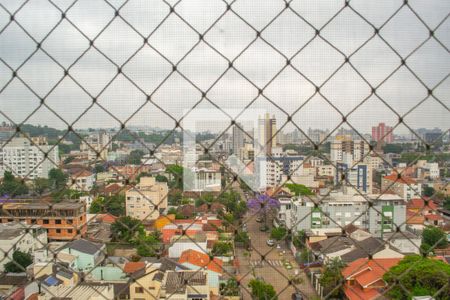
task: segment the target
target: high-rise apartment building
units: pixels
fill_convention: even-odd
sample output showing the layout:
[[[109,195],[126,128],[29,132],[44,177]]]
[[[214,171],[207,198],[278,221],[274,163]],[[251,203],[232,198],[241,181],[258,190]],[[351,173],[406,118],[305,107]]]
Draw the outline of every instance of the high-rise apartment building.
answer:
[[[232,133],[232,142],[233,154],[242,159],[243,155],[243,150],[245,141],[245,137],[246,135],[243,129],[243,127],[241,123],[237,123],[237,124],[233,126]]]
[[[15,137],[5,144],[1,150],[1,160],[2,164],[1,168],[2,174],[6,171],[11,171],[14,176],[25,177],[32,179],[39,177],[46,178],[48,177],[48,172],[52,169],[58,167],[59,163],[58,145],[48,145],[47,140],[41,137],[32,138],[32,141],[25,137]]]
[[[276,147],[277,143],[276,132],[277,132],[275,116],[270,117],[270,113],[266,113],[264,116],[260,116],[258,120],[258,128],[257,143],[259,147],[259,151],[261,155],[264,154],[271,154],[273,147]],[[257,151],[254,155],[259,156]]]
[[[101,159],[107,160],[108,156],[108,151],[112,150],[111,134],[105,131],[101,131],[91,134],[87,137],[84,138],[80,146],[80,152],[88,152],[88,158],[91,160],[95,160],[97,157],[97,153],[99,153]]]
[[[360,162],[364,160],[365,156],[367,156],[370,150],[369,144],[364,141],[358,140],[354,140],[347,136],[336,136],[335,140],[331,142],[330,149],[330,156],[332,162],[341,162],[345,160],[350,160],[354,162]]]
[[[140,183],[126,191],[126,215],[144,221],[156,220],[160,215],[160,213],[167,209],[168,203],[168,187],[166,182],[156,182],[155,177],[140,177]]]
[[[382,141],[386,143],[392,143],[394,139],[393,136],[393,128],[389,126],[386,126],[385,123],[380,123],[376,126],[372,127],[372,140],[377,142]]]

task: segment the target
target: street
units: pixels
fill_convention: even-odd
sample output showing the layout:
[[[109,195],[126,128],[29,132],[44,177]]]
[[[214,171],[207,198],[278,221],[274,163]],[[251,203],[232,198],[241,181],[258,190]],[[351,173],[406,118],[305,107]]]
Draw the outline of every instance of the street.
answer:
[[[236,253],[239,263],[239,277],[241,281],[241,293],[244,299],[251,299],[250,290],[248,286],[249,281],[254,278],[262,278],[266,282],[272,284],[278,295],[278,299],[291,299],[291,295],[297,290],[301,292],[308,299],[314,299],[317,295],[303,271],[297,265],[291,252],[283,241],[278,246],[269,247],[266,242],[270,234],[269,232],[261,232],[259,229],[262,224],[255,221],[256,217],[248,214],[243,222],[247,224],[247,228],[252,244],[252,251],[247,251],[241,248],[236,249]],[[300,282],[296,284],[294,279],[290,286],[288,281],[294,277],[300,278]],[[288,263],[293,268],[287,267]],[[264,260],[261,259],[264,255]],[[295,276],[296,272],[299,275]]]

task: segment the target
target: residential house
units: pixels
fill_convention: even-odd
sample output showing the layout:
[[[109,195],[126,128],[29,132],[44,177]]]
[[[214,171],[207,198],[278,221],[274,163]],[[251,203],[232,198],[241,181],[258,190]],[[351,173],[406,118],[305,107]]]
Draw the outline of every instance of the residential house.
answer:
[[[42,289],[35,299],[42,300],[65,299],[74,299],[83,300],[85,299],[94,300],[115,299],[114,286],[111,284],[94,284],[91,283],[87,284],[79,284],[75,286],[69,287],[71,286],[56,285],[58,286],[49,286]]]
[[[401,259],[399,258],[377,258],[371,259],[365,258],[361,258],[349,264],[341,271],[345,281],[344,291],[347,299],[352,300],[371,300],[380,299],[383,294],[383,289],[386,288],[386,284],[383,279],[383,275],[392,267],[398,264]]]
[[[135,272],[131,273],[130,276],[133,279],[129,287],[130,300],[136,300],[140,299],[147,300],[151,300],[160,299],[160,295],[161,285],[167,271],[173,271],[177,270],[180,271],[187,270],[187,268],[173,260],[164,257],[157,262],[146,263],[144,268],[136,268]]]
[[[211,291],[209,285],[207,273],[206,271],[199,270],[195,271],[189,270],[185,270],[181,271],[167,271],[163,279],[161,289],[161,298],[167,298],[175,300],[186,300],[190,299],[203,300],[209,300]]]
[[[84,239],[80,239],[71,242],[59,249],[60,252],[69,254],[75,256],[76,258],[74,265],[76,271],[80,271],[89,272],[98,265],[105,259],[106,245],[92,242]]]
[[[224,273],[223,266],[223,261],[220,259],[215,257],[211,259],[208,254],[194,250],[190,249],[184,251],[177,262],[185,266],[191,270],[203,270],[207,273],[209,286],[213,294],[218,295],[219,293],[219,280],[220,276]]]
[[[81,191],[89,192],[94,186],[95,182],[95,174],[87,170],[81,170],[81,171],[73,173],[69,178],[69,183],[70,189]]]
[[[414,198],[420,197],[422,193],[422,185],[414,179],[406,176],[402,173],[398,173],[394,172],[394,173],[383,177],[381,184],[381,192],[384,193],[388,192],[392,192],[407,200],[408,201]]]
[[[27,225],[24,223],[13,222],[13,223],[0,224],[0,271],[4,271],[4,265],[11,261],[14,252],[19,251],[30,254],[33,254],[35,250],[47,245],[47,233],[45,229],[38,225]]]

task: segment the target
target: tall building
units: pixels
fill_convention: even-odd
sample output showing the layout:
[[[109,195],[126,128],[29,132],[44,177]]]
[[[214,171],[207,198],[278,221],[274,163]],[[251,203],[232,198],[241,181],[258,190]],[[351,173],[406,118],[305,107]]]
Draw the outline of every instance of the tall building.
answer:
[[[258,118],[258,129],[257,142],[260,149],[257,151],[262,152],[259,154],[271,154],[273,147],[276,147],[277,143],[276,132],[277,132],[275,116],[270,117],[269,113],[267,113],[263,116]],[[254,153],[258,155],[258,152]]]
[[[232,146],[233,154],[240,158],[242,158],[244,144],[245,142],[245,132],[243,131],[243,127],[241,123],[237,123],[237,124],[233,126],[232,133]]]
[[[371,194],[372,192],[372,170],[370,165],[363,163],[358,163],[355,165],[344,163],[337,163],[336,167],[335,180],[335,184],[341,183],[345,185],[348,185],[358,190],[362,193]]]
[[[32,138],[33,143],[27,137],[15,137],[8,142],[3,148],[1,152],[1,163],[2,161],[1,171],[2,175],[5,171],[11,171],[14,176],[25,177],[33,179],[38,177],[47,178],[48,176],[48,172],[52,169],[58,167],[59,163],[58,145],[48,145],[46,139],[41,137]]]
[[[345,160],[350,160],[354,162],[359,162],[364,160],[365,156],[367,156],[370,150],[369,144],[364,141],[358,140],[354,140],[348,136],[336,136],[335,140],[331,142],[330,151],[331,162],[341,162]]]
[[[394,139],[393,136],[393,128],[389,126],[386,126],[385,123],[380,123],[376,126],[372,127],[372,140],[377,142],[382,141],[386,143],[392,143]]]
[[[271,156],[266,158],[264,157],[255,157],[255,166],[258,188],[262,190],[268,187],[274,187],[282,183],[283,176],[299,176],[303,175],[303,169],[304,157],[299,155],[289,155],[281,151],[280,147],[275,147]]]
[[[100,155],[100,159],[107,160],[108,156],[108,151],[112,150],[112,138],[110,133],[103,130],[98,132],[90,134],[88,137],[84,138],[80,146],[80,152],[87,152],[89,160],[95,160],[97,157],[97,151]]]
[[[140,183],[134,187],[130,188],[126,193],[126,215],[144,221],[156,220],[160,215],[160,213],[167,209],[168,203],[168,187],[166,182],[156,182],[155,177],[140,177]]]

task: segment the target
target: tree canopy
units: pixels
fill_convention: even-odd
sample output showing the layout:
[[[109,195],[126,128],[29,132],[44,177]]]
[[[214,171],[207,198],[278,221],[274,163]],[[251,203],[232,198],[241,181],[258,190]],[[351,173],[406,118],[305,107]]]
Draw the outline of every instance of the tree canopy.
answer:
[[[383,278],[390,287],[386,294],[392,299],[411,299],[412,296],[434,296],[435,300],[447,299],[450,294],[450,287],[448,283],[450,279],[450,266],[439,259],[423,257],[418,255],[410,255],[402,259],[399,263],[384,274]],[[434,295],[439,291],[439,295]],[[409,291],[409,295],[405,290]],[[397,284],[397,279],[400,283]]]
[[[27,267],[32,264],[33,261],[31,255],[27,253],[22,252],[18,250],[16,250],[13,254],[12,259],[13,257],[13,261],[6,263],[4,267],[6,272],[16,273],[20,273],[25,272],[26,268]]]
[[[285,227],[276,227],[272,229],[270,236],[271,238],[279,241],[285,238],[286,236],[287,231]]]
[[[343,292],[342,285],[344,280],[341,272],[345,265],[340,259],[341,258],[336,257],[331,260],[324,266],[324,270],[320,279],[320,282],[324,289],[324,296],[327,298],[335,298],[342,299],[344,295]]]
[[[435,249],[436,248],[443,248],[447,247],[448,243],[446,234],[443,230],[438,227],[432,226],[428,226],[423,230],[422,237],[422,243],[421,248],[426,251],[431,250],[431,251]]]
[[[270,299],[272,300],[279,299],[276,295],[276,291],[272,285],[260,279],[253,279],[249,282],[248,286],[250,287],[253,298],[253,299],[260,300],[266,300]]]
[[[117,194],[110,196],[100,196],[95,199],[92,203],[90,209],[90,213],[109,213],[115,216],[121,216],[125,215],[125,195],[121,194]]]
[[[3,195],[7,195],[13,197],[15,196],[28,194],[28,188],[22,180],[14,177],[14,175],[9,171],[5,171],[3,180],[0,186],[0,194]]]
[[[301,196],[314,195],[314,193],[307,187],[305,185],[292,183],[286,183],[285,185],[291,192],[295,194],[295,196]]]

